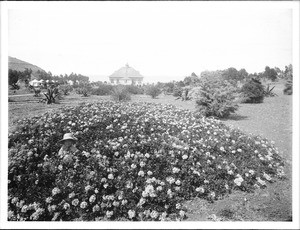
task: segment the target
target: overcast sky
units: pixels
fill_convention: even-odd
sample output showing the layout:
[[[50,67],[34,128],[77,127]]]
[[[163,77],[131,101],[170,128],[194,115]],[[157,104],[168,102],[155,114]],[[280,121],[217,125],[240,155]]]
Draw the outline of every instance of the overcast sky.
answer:
[[[215,70],[233,67],[239,69],[244,68],[250,73],[263,71],[266,65],[283,69],[285,65],[292,63],[292,12],[290,5],[286,5],[282,2],[232,2],[165,2],[62,2],[46,2],[34,3],[24,2],[19,5],[12,5],[8,11],[8,55],[29,62],[55,74],[78,73],[85,75],[101,75],[108,76],[127,63],[146,77],[148,81],[163,81],[162,76],[167,80],[179,80],[193,72],[197,74],[205,70]]]

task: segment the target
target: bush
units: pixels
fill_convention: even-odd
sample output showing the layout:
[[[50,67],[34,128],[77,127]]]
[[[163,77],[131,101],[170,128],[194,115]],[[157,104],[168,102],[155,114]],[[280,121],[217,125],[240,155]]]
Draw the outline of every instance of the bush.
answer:
[[[111,85],[105,84],[100,84],[97,88],[93,88],[91,91],[91,94],[94,95],[102,96],[106,95],[110,95],[113,88],[113,86]]]
[[[252,78],[251,80],[247,82],[242,86],[241,91],[242,103],[262,103],[264,99],[264,94],[265,90],[264,87],[259,80]]]
[[[287,95],[292,95],[293,91],[293,81],[292,80],[288,80],[285,85],[285,87],[283,91],[284,94]]]
[[[175,86],[173,92],[173,96],[176,97],[180,98],[182,95],[183,91],[182,87]]]
[[[64,94],[62,95],[69,95],[69,93],[73,90],[72,86],[66,84],[64,85],[59,85],[58,89]]]
[[[190,111],[178,109],[174,106],[143,103],[115,103],[108,100],[103,102],[82,104],[76,107],[66,107],[54,113],[48,112],[39,116],[23,119],[18,122],[18,128],[9,134],[8,153],[8,220],[13,221],[37,220],[42,221],[55,221],[133,220],[138,221],[147,220],[182,220],[185,216],[185,211],[182,201],[197,197],[211,201],[221,199],[234,190],[249,192],[265,187],[283,176],[283,162],[274,145],[267,140],[257,136],[247,135],[238,130],[231,129],[216,119],[199,119]],[[78,138],[77,145],[79,152],[70,158],[70,164],[61,160],[57,153],[60,147],[58,142],[66,132],[72,132]]]
[[[136,94],[134,95],[140,94],[144,94],[144,89],[140,86],[131,85],[127,85],[126,87],[127,91],[131,94]]]
[[[111,91],[111,96],[114,101],[129,101],[131,100],[131,96],[129,92],[128,92],[126,87],[122,85],[116,85],[118,86],[114,86],[112,92]]]
[[[45,94],[44,92],[45,98],[40,101],[43,102],[44,102],[48,104],[58,103],[60,99],[62,99],[60,92],[59,93],[58,88],[54,87],[56,88],[51,88],[47,89],[47,91]]]
[[[160,88],[158,86],[152,85],[150,87],[149,85],[146,89],[146,94],[151,96],[152,98],[156,98],[161,92]]]
[[[235,101],[235,96],[236,88],[232,86],[232,85],[225,81],[214,81],[206,80],[201,83],[198,93],[196,93],[196,105],[198,112],[204,116],[213,116],[217,117],[222,118],[228,117],[231,113],[233,113],[238,109],[238,105]]]

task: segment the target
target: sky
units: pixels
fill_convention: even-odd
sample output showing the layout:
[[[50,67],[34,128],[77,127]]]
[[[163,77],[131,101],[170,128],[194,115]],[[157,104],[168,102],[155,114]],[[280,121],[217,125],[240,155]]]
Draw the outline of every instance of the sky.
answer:
[[[231,67],[238,69],[245,68],[249,73],[260,72],[264,71],[265,66],[284,68],[288,64],[292,63],[293,39],[293,21],[291,5],[286,5],[281,2],[250,2],[242,4],[238,2],[168,2],[92,2],[55,3],[45,2],[35,3],[25,2],[21,4],[10,5],[8,12],[8,55],[36,65],[56,75],[74,72],[89,76],[91,80],[102,80],[127,63],[145,76],[145,81],[153,82],[158,81],[180,80],[194,72],[198,75],[205,70],[219,70]]]

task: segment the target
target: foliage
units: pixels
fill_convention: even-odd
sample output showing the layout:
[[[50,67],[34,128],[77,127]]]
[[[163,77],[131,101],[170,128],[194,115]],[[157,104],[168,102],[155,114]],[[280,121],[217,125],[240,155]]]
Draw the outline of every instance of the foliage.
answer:
[[[18,89],[20,88],[18,84],[17,86],[17,82],[20,80],[24,81],[28,81],[29,78],[30,80],[30,76],[32,72],[32,70],[30,69],[25,69],[24,71],[20,71],[9,69],[8,78],[8,84],[14,89]]]
[[[270,87],[270,83],[269,85],[268,83],[267,88],[264,89],[264,96],[267,97],[273,97],[278,95],[276,94],[273,92],[272,92],[275,87],[274,85],[271,89]]]
[[[200,79],[194,72],[191,74],[192,75],[184,78],[184,82],[185,86],[195,86],[199,84],[200,83]]]
[[[101,96],[106,95],[110,95],[113,88],[113,86],[108,84],[106,84],[100,83],[102,84],[98,84],[96,88],[92,88],[91,90],[91,94],[93,95],[97,95]]]
[[[127,90],[130,94],[136,94],[134,95],[140,94],[144,94],[144,90],[143,87],[134,85],[127,85],[125,86]]]
[[[174,97],[181,98],[183,91],[183,89],[181,87],[175,86],[173,91],[173,95]]]
[[[118,85],[114,87],[111,93],[111,96],[114,101],[129,101],[131,100],[131,96],[126,87],[122,85]]]
[[[90,92],[92,91],[92,88],[90,84],[84,83],[85,84],[80,84],[76,89],[76,93],[82,95],[84,97],[88,97]]]
[[[45,103],[50,104],[57,103],[61,97],[60,92],[59,94],[58,88],[54,87],[56,88],[51,88],[47,89],[47,93],[44,93],[45,97],[45,98],[40,101],[42,102],[47,102]]]
[[[164,94],[173,94],[174,89],[175,85],[175,83],[173,82],[167,82],[169,83],[164,83],[163,88],[162,90]]]
[[[224,118],[229,116],[230,114],[235,112],[238,108],[238,104],[234,101],[235,97],[236,88],[226,81],[220,81],[204,80],[201,84],[198,92],[196,96],[196,106],[200,114],[204,116],[215,116],[220,118]]]
[[[272,81],[275,81],[277,78],[278,73],[277,72],[274,68],[271,68],[267,66],[266,65],[265,70],[263,74],[263,77]]]
[[[283,162],[272,142],[257,136],[247,135],[238,130],[231,129],[218,120],[203,118],[187,110],[182,110],[173,106],[144,103],[116,103],[108,101],[96,103],[82,104],[76,107],[65,107],[57,112],[48,112],[40,116],[22,119],[18,123],[18,129],[9,134],[8,173],[8,220],[17,221],[22,220],[57,221],[131,220],[135,221],[148,220],[182,220],[185,216],[185,212],[181,201],[197,197],[211,201],[221,199],[233,190],[249,192],[263,187],[283,176]],[[57,153],[60,147],[58,142],[66,132],[72,132],[78,138],[77,147],[79,151],[62,159]]]
[[[146,94],[151,96],[152,98],[156,98],[161,92],[161,90],[158,86],[154,85],[151,85],[147,87],[145,92]]]
[[[293,91],[293,68],[291,64],[289,66],[285,66],[284,77],[286,80],[285,87],[283,93],[284,91],[284,94],[288,95],[292,95]]]
[[[59,85],[59,89],[58,87],[59,91],[60,91],[64,94],[62,95],[69,95],[69,94],[73,89],[71,85],[65,84],[63,85]]]
[[[262,103],[264,99],[264,91],[265,93],[264,87],[259,80],[252,78],[251,80],[247,82],[242,86],[241,91],[242,102],[245,103]]]
[[[34,97],[39,97],[41,92],[41,89],[40,88],[32,87],[32,88],[34,92]]]

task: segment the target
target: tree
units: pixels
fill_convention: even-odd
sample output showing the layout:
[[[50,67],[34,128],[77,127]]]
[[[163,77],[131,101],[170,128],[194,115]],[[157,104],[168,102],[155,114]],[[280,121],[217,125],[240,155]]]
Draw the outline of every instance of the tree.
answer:
[[[15,70],[9,69],[9,74],[8,78],[10,87],[11,85],[14,89],[18,89],[17,83],[19,79],[19,77],[21,74],[20,72]]]
[[[269,68],[271,67],[267,66],[266,65],[265,70],[263,74],[263,77],[268,79],[272,81],[275,81],[277,79],[277,75],[278,75],[275,69],[273,68]]]

